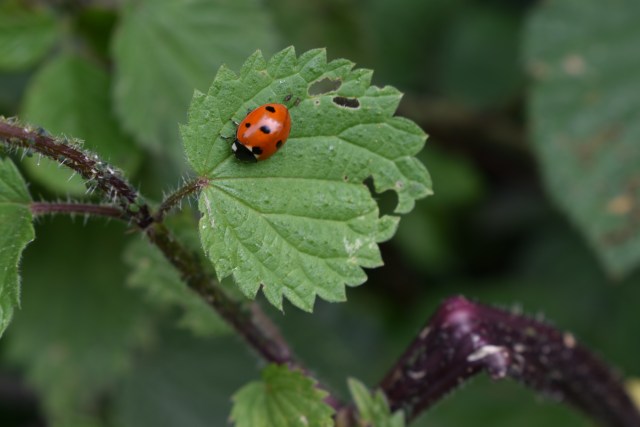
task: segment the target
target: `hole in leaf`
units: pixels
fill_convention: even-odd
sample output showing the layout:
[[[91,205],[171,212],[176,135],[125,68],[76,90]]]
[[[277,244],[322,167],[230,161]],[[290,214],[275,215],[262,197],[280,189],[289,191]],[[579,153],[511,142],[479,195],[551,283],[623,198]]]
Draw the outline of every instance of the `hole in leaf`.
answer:
[[[339,80],[335,80],[327,78],[323,79],[315,82],[310,85],[308,89],[308,95],[313,96],[324,94],[335,91],[340,88],[342,82]]]
[[[352,108],[359,108],[360,104],[357,98],[349,98],[345,97],[337,96],[333,98],[333,102],[338,105],[343,107]]]
[[[378,204],[380,216],[389,215],[393,215],[398,203],[398,196],[396,192],[392,190],[388,190],[378,194],[375,190],[373,178],[369,177],[362,182],[366,185],[370,192],[372,197],[376,202]]]

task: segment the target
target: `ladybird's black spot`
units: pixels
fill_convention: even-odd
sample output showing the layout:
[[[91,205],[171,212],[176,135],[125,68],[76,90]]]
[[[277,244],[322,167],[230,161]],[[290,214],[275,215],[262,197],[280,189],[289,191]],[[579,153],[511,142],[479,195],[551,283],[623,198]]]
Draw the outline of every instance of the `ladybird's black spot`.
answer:
[[[246,124],[245,122],[245,127],[248,128],[251,126],[251,123],[247,122]]]
[[[275,113],[276,110],[275,109],[273,106],[269,105],[270,106],[266,106],[265,108],[268,112]]]
[[[265,134],[270,134],[271,130],[268,126],[264,125],[260,127],[260,130]]]
[[[282,140],[278,140],[280,141],[277,141],[276,146],[277,150],[278,149],[282,146]]]
[[[244,162],[256,162],[257,160],[251,151],[243,144],[239,143],[239,141],[235,141],[232,146],[232,149],[237,159]]]
[[[333,98],[333,102],[338,105],[343,107],[352,108],[357,108],[361,105],[360,104],[357,98],[350,98],[339,96],[337,96]]]
[[[263,152],[262,148],[258,147],[254,147],[253,146],[252,151],[254,154],[258,154],[259,155],[263,153]]]

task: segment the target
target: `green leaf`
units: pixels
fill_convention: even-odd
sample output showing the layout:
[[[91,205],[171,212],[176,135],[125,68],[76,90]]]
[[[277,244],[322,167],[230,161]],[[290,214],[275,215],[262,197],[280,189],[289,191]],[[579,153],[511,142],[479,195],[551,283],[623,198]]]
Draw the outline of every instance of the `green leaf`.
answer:
[[[640,18],[640,3],[627,0],[616,0],[604,7],[597,0],[546,1],[531,17],[526,35],[526,55],[529,67],[535,80],[528,107],[532,126],[534,148],[539,156],[548,189],[556,202],[577,225],[595,249],[609,271],[617,275],[625,274],[638,265],[640,258],[640,188],[638,179],[640,124],[640,98],[634,95],[639,91],[640,57],[636,54],[640,41],[640,32],[637,23]]]
[[[5,338],[5,354],[12,363],[23,368],[28,382],[38,393],[49,420],[61,425],[80,414],[95,411],[104,395],[129,369],[134,348],[149,340],[148,314],[137,293],[125,286],[125,269],[123,264],[118,262],[118,254],[123,252],[125,240],[123,234],[125,227],[121,224],[88,223],[84,227],[65,218],[55,218],[38,228],[38,240],[26,254],[23,264],[23,308],[16,313],[14,321]]]
[[[227,325],[203,299],[187,287],[174,267],[168,263],[159,250],[144,240],[135,240],[129,246],[124,255],[125,262],[133,269],[128,278],[129,285],[138,288],[144,289],[149,300],[160,307],[179,306],[184,312],[181,321],[182,325],[199,335],[215,335],[229,331]]]
[[[224,63],[234,66],[240,65],[243,59],[258,46],[270,50],[274,47],[274,33],[262,3],[256,0],[197,0],[177,2],[173,0],[126,1],[113,47],[113,54],[116,65],[115,101],[118,114],[125,125],[139,140],[155,150],[168,150],[182,161],[183,156],[178,141],[178,123],[183,122],[194,88],[204,89],[220,65]]]
[[[200,233],[203,245],[220,278],[232,275],[245,295],[253,299],[261,285],[270,303],[281,309],[283,295],[298,307],[311,311],[316,295],[328,301],[345,301],[344,284],[355,287],[367,279],[361,267],[376,267],[382,264],[377,243],[389,239],[394,233],[398,220],[395,216],[379,216],[378,205],[362,181],[372,176],[376,193],[393,189],[398,195],[397,213],[406,213],[413,208],[415,199],[431,194],[429,174],[414,156],[424,146],[425,134],[413,122],[393,115],[402,95],[395,88],[370,86],[372,71],[352,69],[354,63],[341,59],[327,63],[325,50],[312,50],[296,58],[293,48],[286,48],[266,63],[259,51],[250,57],[237,75],[225,67],[221,68],[208,94],[196,93],[189,112],[188,124],[181,128],[188,159],[197,173],[210,179],[209,186],[202,191],[198,204],[201,212]],[[292,128],[289,140],[279,152],[267,161],[251,164],[240,163],[232,154],[227,137],[236,132],[232,120],[239,121],[251,109],[268,102],[279,102],[289,94],[300,99],[299,104],[291,108]],[[309,86],[326,78],[341,83],[337,90],[313,96],[308,95]],[[357,100],[358,108],[342,107],[339,96]]]
[[[322,400],[329,394],[316,388],[314,380],[297,371],[291,371],[286,366],[270,365],[263,370],[262,380],[250,383],[241,388],[232,398],[234,403],[230,417],[237,427],[330,427],[334,425],[332,417],[334,410]]]
[[[128,173],[135,172],[142,158],[140,150],[136,147],[131,138],[124,134],[111,111],[109,94],[110,82],[107,72],[94,63],[73,54],[65,54],[57,57],[37,72],[28,88],[23,107],[23,118],[36,125],[42,126],[52,133],[63,134],[86,140],[85,147],[96,152],[104,159]],[[50,160],[33,158],[26,162],[30,174],[51,189],[59,192],[80,195],[85,194],[86,188],[80,177],[70,178],[73,173]]]
[[[405,427],[404,413],[400,410],[396,411],[395,413],[391,414],[385,395],[379,390],[372,395],[367,388],[362,383],[355,379],[349,377],[348,384],[352,396],[358,410],[360,423],[365,426],[378,427]]]
[[[24,181],[14,164],[8,159],[0,159],[0,337],[3,334],[12,318],[14,309],[20,305],[20,277],[18,273],[18,267],[22,252],[28,243],[34,239],[34,230],[32,224],[32,216],[29,208],[30,198]]]
[[[0,4],[0,69],[12,71],[25,69],[33,65],[49,51],[59,38],[61,34],[60,28],[57,23],[56,18],[49,10],[42,7],[27,7],[15,1],[5,1]]]

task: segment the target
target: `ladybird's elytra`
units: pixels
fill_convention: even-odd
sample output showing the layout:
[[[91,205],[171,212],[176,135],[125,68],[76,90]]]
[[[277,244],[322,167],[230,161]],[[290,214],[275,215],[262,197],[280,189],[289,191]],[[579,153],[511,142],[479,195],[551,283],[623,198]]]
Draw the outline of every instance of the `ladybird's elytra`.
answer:
[[[284,145],[289,135],[291,127],[291,120],[288,108],[284,104],[271,103],[265,104],[255,109],[248,114],[237,127],[236,138],[232,145],[232,149],[238,159],[244,161],[255,162],[265,160],[272,156],[280,148]]]

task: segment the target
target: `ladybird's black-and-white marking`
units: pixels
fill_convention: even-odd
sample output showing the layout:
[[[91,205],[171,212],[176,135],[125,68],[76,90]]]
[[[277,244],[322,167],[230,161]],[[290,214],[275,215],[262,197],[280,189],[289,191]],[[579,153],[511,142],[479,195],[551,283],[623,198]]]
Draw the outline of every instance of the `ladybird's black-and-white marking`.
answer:
[[[236,141],[232,145],[232,150],[237,158],[242,161],[251,162],[257,162],[259,154],[254,152],[257,147],[253,147],[253,151],[248,147]]]

